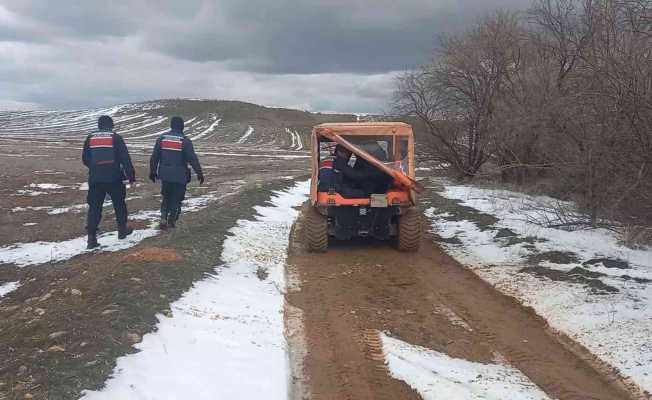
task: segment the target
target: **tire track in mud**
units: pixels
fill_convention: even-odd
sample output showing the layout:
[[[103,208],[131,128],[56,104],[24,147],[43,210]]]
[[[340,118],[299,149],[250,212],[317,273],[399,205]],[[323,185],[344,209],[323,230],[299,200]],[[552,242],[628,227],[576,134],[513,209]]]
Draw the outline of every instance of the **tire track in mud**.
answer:
[[[324,255],[305,252],[302,241],[304,218],[300,217],[292,235],[288,264],[292,265],[299,283],[296,290],[287,294],[287,303],[302,310],[306,350],[303,365],[303,384],[313,399],[420,399],[419,395],[403,382],[391,378],[385,368],[378,331],[386,332],[407,342],[470,361],[492,363],[498,358],[504,359],[527,376],[551,397],[561,400],[592,399],[635,399],[634,389],[626,387],[618,375],[596,368],[589,355],[576,348],[570,350],[566,338],[560,338],[550,331],[545,321],[512,298],[503,295],[445,254],[428,238],[424,238],[421,251],[414,254],[400,253],[387,244],[355,243],[333,245]]]

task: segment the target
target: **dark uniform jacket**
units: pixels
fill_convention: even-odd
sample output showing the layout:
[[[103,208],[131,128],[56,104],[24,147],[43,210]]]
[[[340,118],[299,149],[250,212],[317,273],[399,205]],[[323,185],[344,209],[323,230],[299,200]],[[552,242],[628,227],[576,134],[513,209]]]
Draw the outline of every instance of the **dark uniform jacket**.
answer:
[[[357,158],[354,167],[349,166],[347,160],[336,157],[334,165],[335,170],[339,175],[339,184],[344,192],[351,192],[343,197],[355,197],[368,196],[375,193],[385,193],[393,180],[383,172],[370,164],[365,160],[361,158]]]
[[[110,131],[99,131],[91,134],[87,137],[83,147],[82,158],[82,162],[89,170],[89,184],[102,183],[117,183],[126,180],[135,180],[135,171],[130,158],[125,142],[121,136]]]
[[[171,131],[162,135],[157,140],[150,161],[150,175],[156,174],[161,181],[187,184],[190,180],[190,171],[187,164],[190,164],[197,175],[202,175],[202,170],[193,146],[191,140],[184,136],[182,132]]]

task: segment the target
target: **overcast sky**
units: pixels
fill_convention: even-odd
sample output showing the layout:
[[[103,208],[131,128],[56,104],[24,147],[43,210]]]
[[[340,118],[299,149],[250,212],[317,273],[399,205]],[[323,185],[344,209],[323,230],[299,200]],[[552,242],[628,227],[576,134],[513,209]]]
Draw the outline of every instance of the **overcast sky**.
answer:
[[[428,61],[438,34],[462,29],[493,8],[526,8],[530,0],[157,0],[117,1],[77,0],[0,0],[0,109],[77,109],[162,98],[180,97],[242,100],[270,106],[284,106],[319,111],[376,112],[385,108],[397,73]]]

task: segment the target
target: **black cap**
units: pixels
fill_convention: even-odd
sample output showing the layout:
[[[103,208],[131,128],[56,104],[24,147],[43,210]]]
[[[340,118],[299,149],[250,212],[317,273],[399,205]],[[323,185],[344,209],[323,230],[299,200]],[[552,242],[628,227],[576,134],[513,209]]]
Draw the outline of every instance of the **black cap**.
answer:
[[[99,117],[98,122],[98,129],[101,130],[111,130],[114,128],[114,124],[112,119],[110,116],[104,115]]]
[[[184,120],[180,117],[176,116],[171,118],[170,125],[171,129],[175,131],[183,131],[184,127]]]

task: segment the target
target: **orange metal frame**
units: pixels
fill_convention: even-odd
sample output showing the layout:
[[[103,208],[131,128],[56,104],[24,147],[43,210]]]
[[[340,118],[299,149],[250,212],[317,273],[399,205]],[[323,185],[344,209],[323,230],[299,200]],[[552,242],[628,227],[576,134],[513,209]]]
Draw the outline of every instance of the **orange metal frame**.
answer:
[[[317,125],[313,129],[311,138],[312,156],[312,172],[310,198],[312,206],[370,205],[370,198],[347,199],[337,194],[332,194],[317,191],[317,185],[319,166],[319,144],[321,137],[331,141],[334,134],[348,136],[394,136],[407,138],[408,142],[407,154],[408,158],[408,172],[407,177],[415,183],[414,146],[414,138],[412,128],[409,124],[394,122],[384,122],[368,123],[329,123]],[[415,189],[397,188],[387,192],[388,205],[416,205]],[[399,152],[398,147],[395,143],[394,149]]]
[[[371,204],[371,198],[343,198],[339,193],[317,192],[317,205],[322,206],[367,206]],[[411,202],[408,191],[398,191],[394,190],[387,193],[387,197],[388,205],[403,206],[411,205]]]

